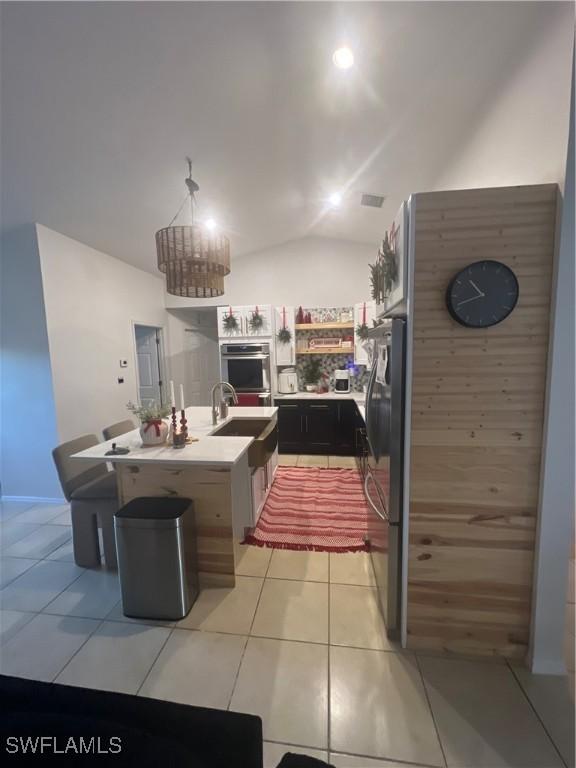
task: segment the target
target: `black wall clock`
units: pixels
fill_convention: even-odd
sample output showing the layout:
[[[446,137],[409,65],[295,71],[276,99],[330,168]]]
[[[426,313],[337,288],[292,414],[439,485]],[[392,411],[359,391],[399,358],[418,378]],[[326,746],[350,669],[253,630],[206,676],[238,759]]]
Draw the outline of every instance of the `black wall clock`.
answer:
[[[491,260],[474,262],[455,275],[448,286],[446,293],[446,303],[451,316],[463,326],[474,328],[486,328],[501,322],[512,312],[518,300],[519,294],[518,281],[513,271],[507,265]]]

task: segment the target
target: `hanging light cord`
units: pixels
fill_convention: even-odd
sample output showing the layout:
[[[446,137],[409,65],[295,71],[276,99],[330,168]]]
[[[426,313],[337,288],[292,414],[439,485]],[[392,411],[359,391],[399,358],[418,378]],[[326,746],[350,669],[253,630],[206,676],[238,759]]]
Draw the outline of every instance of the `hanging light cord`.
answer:
[[[171,227],[180,214],[188,198],[190,199],[192,226],[194,223],[194,212],[196,200],[195,193],[199,191],[199,186],[192,178],[192,160],[188,157],[186,158],[188,165],[189,174],[185,181],[188,191],[175,215],[168,226]]]

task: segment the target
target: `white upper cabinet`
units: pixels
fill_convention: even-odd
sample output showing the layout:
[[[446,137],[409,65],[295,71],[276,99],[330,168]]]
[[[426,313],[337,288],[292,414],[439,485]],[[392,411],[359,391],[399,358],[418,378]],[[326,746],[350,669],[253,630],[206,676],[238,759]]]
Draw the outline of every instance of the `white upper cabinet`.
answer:
[[[270,338],[273,334],[273,328],[272,309],[271,305],[250,305],[244,307],[245,329],[245,335],[249,337],[266,337]]]
[[[275,347],[276,365],[281,366],[290,366],[295,365],[296,361],[295,330],[295,308],[291,306],[281,306],[274,309],[275,321]],[[282,328],[286,328],[290,334],[290,340],[285,343],[278,338],[278,334]]]
[[[218,336],[222,339],[239,338],[244,336],[244,316],[241,307],[235,306],[226,306],[224,307],[218,307],[217,313],[218,315]],[[236,323],[232,326],[233,321],[226,320],[231,316],[235,319]]]
[[[373,326],[373,322],[376,316],[376,305],[374,301],[369,301],[361,303],[355,304],[354,309],[354,362],[358,365],[369,365],[371,362],[370,353],[373,342],[369,340],[363,340],[358,333],[358,329],[365,324],[370,330]]]
[[[220,339],[248,338],[259,337],[271,338],[273,334],[272,305],[262,305],[238,305],[218,307],[218,334]],[[236,321],[233,328],[227,319],[231,315]],[[258,315],[261,321],[259,325],[255,321]]]

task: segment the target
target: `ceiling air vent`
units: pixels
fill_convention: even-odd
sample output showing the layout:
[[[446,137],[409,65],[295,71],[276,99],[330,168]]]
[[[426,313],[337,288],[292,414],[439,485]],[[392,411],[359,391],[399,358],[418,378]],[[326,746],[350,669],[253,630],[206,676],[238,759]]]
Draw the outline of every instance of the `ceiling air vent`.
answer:
[[[381,195],[371,194],[366,193],[361,195],[361,205],[369,207],[381,208],[385,199],[385,195]]]

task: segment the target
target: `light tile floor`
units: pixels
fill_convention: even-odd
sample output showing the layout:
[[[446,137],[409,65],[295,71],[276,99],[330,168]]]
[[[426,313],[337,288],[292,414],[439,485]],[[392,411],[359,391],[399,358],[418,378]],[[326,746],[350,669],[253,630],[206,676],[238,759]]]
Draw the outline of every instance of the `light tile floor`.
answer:
[[[123,617],[116,574],[79,568],[72,563],[68,510],[58,505],[0,503],[0,671],[9,674],[167,699],[179,702],[255,713],[263,717],[265,768],[276,766],[285,751],[301,752],[330,761],[337,768],[393,768],[423,766],[458,768],[553,768],[573,765],[574,705],[565,678],[534,677],[524,668],[481,661],[457,660],[401,651],[385,638],[369,558],[365,553],[336,554],[278,551],[237,545],[238,577],[235,589],[204,589],[189,615],[181,622],[139,621]],[[341,458],[313,457],[314,466],[346,465]],[[304,457],[293,457],[302,467],[309,461]]]

